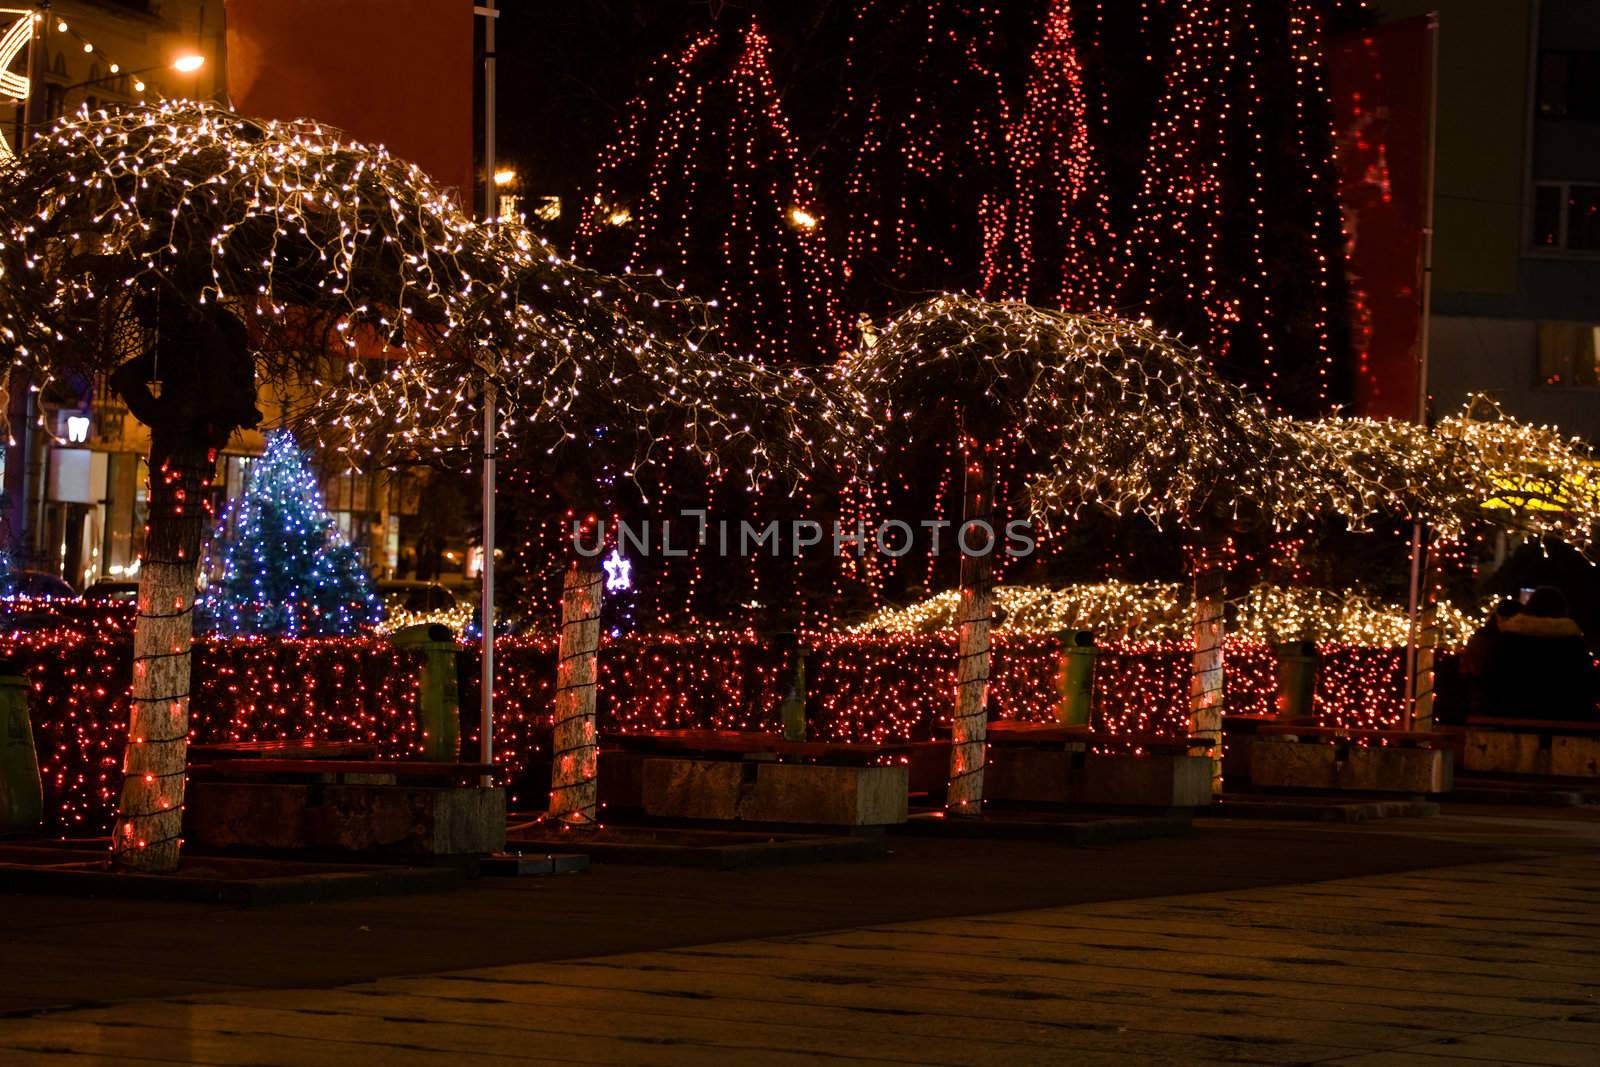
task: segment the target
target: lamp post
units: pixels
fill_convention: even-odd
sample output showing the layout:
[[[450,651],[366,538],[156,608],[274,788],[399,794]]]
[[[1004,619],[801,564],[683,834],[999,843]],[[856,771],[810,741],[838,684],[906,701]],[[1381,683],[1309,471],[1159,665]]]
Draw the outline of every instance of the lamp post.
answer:
[[[482,525],[483,557],[480,619],[482,650],[481,654],[480,763],[490,765],[493,757],[494,610],[495,489],[497,416],[497,366],[485,371],[482,396],[483,412]],[[484,225],[494,225],[498,217],[498,198],[496,158],[496,23],[498,16],[494,0],[485,0],[485,4],[474,6],[474,13],[484,19],[484,46],[483,65],[484,87]],[[492,775],[486,773],[481,783],[485,788],[493,784]]]

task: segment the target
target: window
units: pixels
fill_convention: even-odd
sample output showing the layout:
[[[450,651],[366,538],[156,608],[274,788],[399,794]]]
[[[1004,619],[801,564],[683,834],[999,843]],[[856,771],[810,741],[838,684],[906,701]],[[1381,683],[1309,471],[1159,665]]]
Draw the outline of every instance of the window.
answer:
[[[1600,51],[1542,51],[1539,58],[1538,90],[1538,114],[1544,118],[1584,121],[1600,121]]]
[[[1538,385],[1551,388],[1593,388],[1600,384],[1600,325],[1560,322],[1541,322],[1538,326],[1537,345]]]
[[[1532,221],[1531,246],[1537,250],[1588,252],[1600,252],[1600,182],[1540,182],[1535,185]]]

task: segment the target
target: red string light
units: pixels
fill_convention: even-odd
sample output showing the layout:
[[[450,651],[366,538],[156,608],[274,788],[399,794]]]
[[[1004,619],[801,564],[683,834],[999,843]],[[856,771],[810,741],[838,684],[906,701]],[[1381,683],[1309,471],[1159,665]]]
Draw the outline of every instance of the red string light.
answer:
[[[208,639],[196,644],[190,717],[190,743],[278,740],[362,741],[376,745],[382,758],[418,755],[417,666],[381,638],[341,637],[295,639]],[[127,613],[118,611],[0,640],[0,652],[19,657],[33,686],[32,715],[45,791],[47,831],[68,836],[95,836],[110,829],[120,785],[131,660]],[[784,654],[751,633],[603,638],[598,686],[602,732],[687,728],[776,731],[786,675]],[[956,662],[953,632],[927,634],[811,635],[809,728],[813,737],[832,740],[947,740]],[[1097,673],[1097,729],[1109,739],[1126,733],[1180,735],[1187,727],[1189,650],[1182,642],[1115,643],[1102,647]],[[512,787],[511,805],[543,806],[554,694],[554,642],[547,639],[502,639],[497,644],[496,762],[527,775]],[[1316,703],[1321,721],[1341,725],[1395,724],[1400,719],[1402,666],[1399,649],[1325,646]],[[1053,637],[996,634],[991,672],[991,706],[995,717],[1042,722],[1054,714],[1058,648]],[[1228,646],[1229,713],[1264,712],[1272,706],[1274,678],[1271,652],[1257,642]],[[463,647],[461,705],[475,707],[477,671],[473,649]],[[475,744],[475,715],[464,715],[463,741]]]

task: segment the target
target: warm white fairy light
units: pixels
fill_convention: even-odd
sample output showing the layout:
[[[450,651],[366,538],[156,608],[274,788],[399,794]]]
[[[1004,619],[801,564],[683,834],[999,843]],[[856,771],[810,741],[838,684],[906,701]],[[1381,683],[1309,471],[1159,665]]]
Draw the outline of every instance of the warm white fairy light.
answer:
[[[479,225],[416,167],[313,123],[256,123],[200,103],[167,101],[160,106],[71,116],[40,140],[26,163],[0,173],[0,272],[0,335],[44,384],[64,366],[107,371],[125,359],[132,303],[125,295],[168,279],[165,292],[187,292],[200,302],[219,301],[248,325],[260,379],[298,384],[306,405],[292,413],[326,449],[345,456],[351,467],[469,456],[478,432],[478,383],[491,374],[499,384],[505,438],[545,454],[601,444],[618,473],[627,476],[657,457],[656,444],[667,437],[718,465],[733,455],[752,482],[780,469],[787,475],[854,448],[857,412],[798,371],[776,371],[709,350],[709,310],[657,275],[611,277],[581,267],[517,223]]]
[[[997,634],[1055,634],[1071,630],[1091,630],[1101,643],[1178,644],[1189,641],[1194,622],[1191,583],[1106,581],[1060,587],[1000,585],[992,591],[997,609]],[[1410,627],[1405,605],[1388,603],[1355,590],[1333,590],[1260,584],[1229,606],[1229,639],[1249,643],[1308,641],[1327,646],[1389,648],[1405,646]],[[884,609],[848,629],[848,633],[926,633],[954,629],[959,595],[951,589],[905,607]],[[1438,605],[1441,646],[1457,648],[1483,623],[1494,602],[1488,601],[1473,612],[1445,603]]]
[[[1046,524],[1092,509],[1198,530],[1248,526],[1281,531],[1323,516],[1339,516],[1358,528],[1383,518],[1427,521],[1449,538],[1482,521],[1583,544],[1600,525],[1600,474],[1586,445],[1549,427],[1523,424],[1476,397],[1465,413],[1426,427],[1394,420],[1339,418],[1296,420],[1275,416],[1259,399],[1212,374],[1198,353],[1147,323],[948,294],[912,307],[845,360],[844,371],[886,425],[958,403],[967,417],[1039,457],[1039,470],[1028,486],[1032,510]]]

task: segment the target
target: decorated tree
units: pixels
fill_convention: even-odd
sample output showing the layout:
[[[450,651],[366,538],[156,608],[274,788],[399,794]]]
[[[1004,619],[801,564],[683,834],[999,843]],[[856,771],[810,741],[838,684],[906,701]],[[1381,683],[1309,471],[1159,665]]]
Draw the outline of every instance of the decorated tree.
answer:
[[[849,268],[852,305],[875,312],[902,299],[899,294],[973,287],[1004,272],[1004,219],[1012,189],[1007,144],[1006,43],[1022,5],[988,5],[972,0],[870,0],[851,6],[851,22],[845,54],[844,97],[823,154],[828,188],[841,191],[846,238],[843,253]]]
[[[1010,117],[1005,139],[1014,191],[1006,203],[986,219],[983,293],[1020,300],[1084,312],[1103,308],[1114,290],[1111,260],[1113,242],[1108,227],[1111,207],[1090,117],[1091,104],[1070,0],[1051,0],[1039,30],[1039,40],[1029,61],[1022,101]]]
[[[547,400],[556,386],[538,371],[578,347],[598,361],[620,352],[645,361],[664,345],[629,315],[672,305],[677,297],[653,281],[646,292],[571,264],[517,227],[479,226],[416,167],[311,123],[256,123],[205,105],[177,102],[65,120],[0,172],[0,336],[15,355],[6,368],[30,372],[41,389],[53,377],[103,375],[151,433],[149,514],[138,601],[129,741],[113,851],[119,862],[150,871],[177,867],[183,798],[195,581],[217,451],[235,430],[260,421],[253,401],[258,380],[305,400],[291,415],[352,466],[435,459],[462,454],[477,439],[481,390],[502,383],[512,430],[524,389]]]
[[[595,715],[605,539],[597,527],[673,456],[694,458],[712,478],[732,475],[752,487],[772,483],[794,487],[813,470],[845,462],[855,455],[863,437],[859,404],[824,377],[796,369],[778,370],[691,344],[669,346],[648,342],[641,332],[637,349],[580,343],[533,348],[515,372],[524,404],[508,434],[510,460],[544,479],[567,510],[562,549],[565,557],[557,664],[550,816],[573,828],[596,826],[598,738]],[[406,392],[408,376],[402,372],[362,400],[376,413],[391,411]]]
[[[338,635],[376,621],[378,606],[365,566],[324,509],[318,478],[289,432],[281,431],[269,435],[263,455],[252,464],[245,492],[223,518],[216,548],[219,575],[207,590],[200,612],[219,632],[232,635]]]
[[[693,36],[682,50],[664,57],[628,108],[610,144],[602,151],[592,192],[585,199],[577,238],[581,254],[599,264],[636,271],[663,268],[721,306],[727,342],[762,360],[829,364],[839,351],[843,327],[838,298],[841,270],[827,238],[824,211],[772,77],[770,44],[753,15],[739,28],[731,17]]]
[[[993,522],[992,456],[1000,446],[1039,456],[1049,469],[1066,469],[1081,478],[1075,500],[1118,514],[1163,512],[1160,500],[1184,501],[1186,509],[1207,507],[1234,470],[1256,470],[1265,481],[1291,474],[1257,467],[1268,442],[1266,412],[1208,373],[1189,350],[1148,325],[947,294],[911,308],[844,362],[844,375],[865,394],[886,429],[919,433],[916,424],[960,428],[967,491],[964,523]],[[988,555],[963,551],[958,670],[948,810],[966,815],[981,812],[991,622]],[[1207,721],[1204,730],[1220,734],[1220,724]]]
[[[1331,119],[1324,73],[1328,13],[1344,5],[1328,0],[1176,0],[1153,8],[1122,4],[1098,17],[1139,22],[1143,42],[1139,54],[1155,56],[1154,66],[1118,86],[1118,112],[1107,124],[1141,113],[1143,82],[1158,86],[1138,175],[1124,175],[1138,189],[1123,227],[1114,304],[1144,313],[1194,339],[1218,366],[1274,403],[1304,414],[1322,413],[1342,398],[1342,379],[1334,373],[1342,324],[1339,218],[1331,162]],[[1102,61],[1101,77],[1108,77],[1120,54],[1111,50]]]

